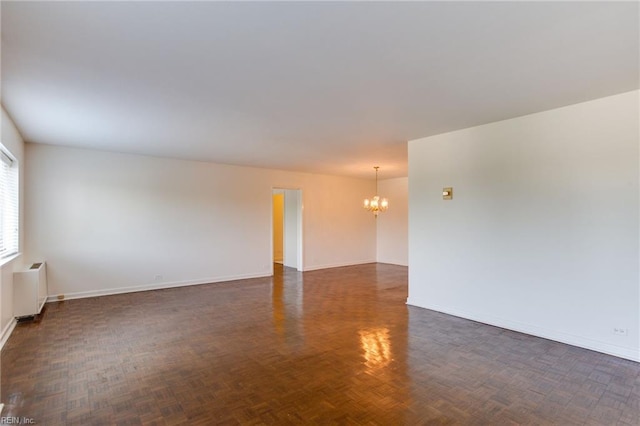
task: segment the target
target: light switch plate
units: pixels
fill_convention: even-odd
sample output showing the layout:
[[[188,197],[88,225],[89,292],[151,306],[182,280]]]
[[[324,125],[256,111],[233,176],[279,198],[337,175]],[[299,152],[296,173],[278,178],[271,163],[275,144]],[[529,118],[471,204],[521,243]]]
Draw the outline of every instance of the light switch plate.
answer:
[[[443,200],[451,200],[453,197],[453,191],[452,187],[445,187],[442,192],[443,196]]]

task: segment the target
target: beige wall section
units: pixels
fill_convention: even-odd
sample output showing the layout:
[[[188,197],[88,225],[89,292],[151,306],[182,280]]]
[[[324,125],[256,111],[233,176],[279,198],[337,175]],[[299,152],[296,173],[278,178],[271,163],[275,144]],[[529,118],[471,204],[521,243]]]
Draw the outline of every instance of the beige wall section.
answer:
[[[284,194],[280,193],[281,194],[273,194],[273,250],[274,262],[283,262],[283,247],[284,239],[283,241],[284,207]]]
[[[24,154],[24,143],[22,138],[11,119],[2,106],[1,129],[1,142],[14,156],[18,160],[19,170],[20,226],[20,250],[22,251],[24,247],[24,237],[25,233],[24,218],[24,173],[25,169]],[[0,345],[4,343],[15,323],[13,319],[13,272],[22,268],[22,258],[18,258],[3,265],[0,269]]]
[[[393,179],[381,180],[378,185],[378,192],[381,197],[385,197],[389,200],[390,206],[388,210],[378,215],[377,224],[377,262],[386,263],[408,266],[408,177],[402,177]]]
[[[371,262],[376,260],[375,222],[362,209],[361,200],[374,191],[374,182],[369,180],[132,155],[32,144],[27,145],[26,195],[27,261],[46,259],[50,294],[76,297],[105,294],[128,290],[228,280],[237,278],[270,275],[272,254],[271,225],[272,188],[301,188],[303,195],[304,270]]]
[[[640,361],[639,208],[640,92],[635,91],[548,111],[409,142],[409,304],[420,306]],[[442,199],[442,187],[453,187],[453,200]],[[627,330],[627,335],[615,335],[615,328]]]

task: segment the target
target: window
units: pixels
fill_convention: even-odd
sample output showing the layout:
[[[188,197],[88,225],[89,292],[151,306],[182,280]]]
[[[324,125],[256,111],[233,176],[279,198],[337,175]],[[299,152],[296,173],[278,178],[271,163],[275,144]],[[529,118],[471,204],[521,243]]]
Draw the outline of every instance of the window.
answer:
[[[19,236],[18,227],[19,223],[18,176],[18,164],[16,159],[0,143],[0,259],[6,258],[18,253],[18,246]]]

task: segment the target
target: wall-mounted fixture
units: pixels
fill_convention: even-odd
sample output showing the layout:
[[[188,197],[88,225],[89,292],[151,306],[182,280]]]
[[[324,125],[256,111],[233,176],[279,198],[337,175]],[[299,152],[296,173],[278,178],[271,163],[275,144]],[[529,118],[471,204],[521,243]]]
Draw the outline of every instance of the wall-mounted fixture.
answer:
[[[442,192],[443,200],[451,200],[453,197],[453,191],[452,187],[445,187]]]
[[[378,212],[383,212],[387,210],[389,205],[387,198],[382,198],[377,195],[378,191],[378,172],[379,166],[374,166],[375,171],[376,175],[376,195],[371,199],[365,199],[363,207],[369,211],[373,212],[374,215],[377,219]]]

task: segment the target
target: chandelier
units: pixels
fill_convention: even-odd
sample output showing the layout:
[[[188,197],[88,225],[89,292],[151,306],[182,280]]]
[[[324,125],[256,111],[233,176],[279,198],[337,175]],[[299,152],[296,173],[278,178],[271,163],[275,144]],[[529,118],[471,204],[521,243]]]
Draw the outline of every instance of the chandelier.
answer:
[[[378,191],[378,172],[379,166],[374,166],[375,171],[376,175],[376,195],[371,199],[365,199],[363,207],[367,210],[373,212],[374,216],[377,218],[379,212],[383,212],[387,210],[389,205],[387,198],[382,198],[377,195]]]

